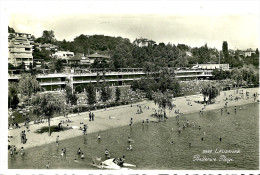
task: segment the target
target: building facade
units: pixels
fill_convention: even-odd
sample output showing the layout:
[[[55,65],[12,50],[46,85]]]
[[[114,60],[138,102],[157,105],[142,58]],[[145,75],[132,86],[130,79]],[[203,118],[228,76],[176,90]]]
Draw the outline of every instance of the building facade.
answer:
[[[175,73],[175,77],[181,80],[184,80],[209,79],[213,76],[212,75],[213,70],[217,69],[225,71],[227,71],[231,68],[229,68],[229,64],[197,64],[190,68],[179,68],[174,71]]]
[[[13,64],[14,66],[18,66],[22,64],[22,61],[25,65],[27,69],[31,63],[32,65],[33,61],[32,51],[33,45],[33,41],[31,35],[32,34],[20,33],[9,33],[8,38],[8,47],[9,51],[8,62],[9,63]]]

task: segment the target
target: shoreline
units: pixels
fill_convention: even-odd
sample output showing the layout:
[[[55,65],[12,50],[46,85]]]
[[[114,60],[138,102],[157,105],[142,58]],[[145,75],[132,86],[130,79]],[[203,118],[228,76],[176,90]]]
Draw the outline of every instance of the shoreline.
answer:
[[[20,134],[22,130],[27,130],[23,125],[19,129],[8,130],[8,136],[13,136],[13,138],[9,138],[8,145],[15,145],[19,151],[22,146],[26,149],[33,147],[39,146],[52,143],[56,141],[56,138],[59,134],[60,141],[83,135],[82,131],[78,129],[83,126],[81,122],[88,125],[87,134],[95,133],[109,129],[130,125],[130,118],[133,118],[133,124],[139,123],[147,119],[151,120],[150,114],[154,114],[154,110],[157,110],[158,108],[153,101],[143,101],[130,105],[126,105],[110,108],[93,111],[95,115],[95,120],[90,122],[88,116],[88,112],[79,113],[81,115],[75,114],[70,114],[68,118],[74,122],[69,123],[69,127],[75,126],[78,127],[77,129],[71,129],[59,132],[53,132],[50,137],[47,133],[38,134],[34,132],[44,126],[48,126],[47,123],[38,124],[34,124],[30,125],[30,132],[26,132],[28,140],[26,144],[22,144],[20,141]],[[202,101],[204,97],[200,94],[196,95],[178,97],[173,99],[173,103],[177,106],[171,111],[167,109],[166,112],[168,118],[174,117],[179,114],[174,113],[175,109],[179,109],[181,114],[182,115],[194,113],[199,112],[205,106],[202,104],[196,103],[193,101]],[[225,103],[224,99],[230,95],[234,96],[232,97],[240,96],[240,94],[236,94],[236,90],[232,90],[228,91],[222,91],[216,99],[214,104],[207,105],[203,111],[207,111],[219,109],[223,108]],[[259,88],[242,89],[249,92],[249,99],[242,98],[237,101],[233,100],[228,102],[228,107],[246,105],[246,104],[257,103],[258,97],[255,102],[252,95],[256,92],[259,93]],[[67,120],[63,116],[59,116],[51,119],[51,126],[56,125],[62,120]],[[142,106],[143,113],[139,114],[136,114],[137,108],[137,104]],[[188,105],[187,102],[191,102],[192,106]],[[149,109],[143,107],[145,106],[149,106]],[[223,94],[226,93],[226,96]]]

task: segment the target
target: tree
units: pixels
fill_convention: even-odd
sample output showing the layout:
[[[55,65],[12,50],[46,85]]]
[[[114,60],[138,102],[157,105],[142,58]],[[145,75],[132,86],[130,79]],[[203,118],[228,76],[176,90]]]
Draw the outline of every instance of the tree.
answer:
[[[224,63],[228,63],[229,59],[228,46],[228,45],[227,41],[224,41],[222,46],[222,50],[224,57]]]
[[[22,74],[19,80],[18,86],[19,92],[22,94],[20,95],[24,95],[28,97],[31,97],[32,94],[35,93],[40,90],[40,86],[38,80],[37,82],[36,77],[29,74]]]
[[[101,99],[104,103],[105,102],[111,97],[111,91],[108,85],[104,80],[101,85]]]
[[[203,93],[204,98],[204,102],[206,102],[206,97],[208,97],[208,102],[210,103],[213,101],[211,100],[215,98],[219,95],[219,91],[216,87],[209,84],[205,86],[204,86],[201,91],[202,95]]]
[[[78,97],[74,94],[73,95],[72,88],[68,85],[66,85],[65,90],[66,103],[69,104],[70,103],[72,105],[77,105],[77,101]]]
[[[96,90],[93,84],[89,83],[86,87],[86,91],[88,100],[88,104],[91,105],[95,104],[96,102],[96,91],[94,90]]]
[[[236,81],[237,86],[239,86],[242,82],[243,78],[242,71],[238,69],[233,69],[231,72],[231,78]]]
[[[257,47],[256,49],[256,53],[255,51],[256,56],[259,56],[259,51]]]
[[[116,91],[115,94],[116,98],[115,101],[118,102],[119,102],[121,93],[121,91],[119,87],[116,87]]]
[[[17,83],[9,83],[8,90],[8,103],[9,101],[8,106],[8,108],[13,108],[13,109],[17,108],[17,106],[19,102],[18,94]]]
[[[118,45],[117,44],[114,55],[113,54],[112,59],[113,65],[115,69],[127,67],[132,64],[132,55],[129,48],[126,44],[123,43]]]
[[[8,33],[15,33],[15,30],[12,28],[8,26]]]
[[[48,43],[55,44],[56,40],[55,38],[54,31],[50,30],[51,31],[44,30],[41,38],[42,40],[42,45],[44,43]]]
[[[63,63],[61,59],[57,59],[55,60],[54,60],[51,70],[53,72],[57,71],[55,72],[59,73],[62,72],[64,68]]]
[[[168,107],[171,109],[173,106],[172,101],[172,97],[169,93],[165,92],[167,93],[156,93],[154,100],[155,104],[158,104],[159,108],[162,108],[164,112],[164,114],[166,114],[165,111],[167,106]],[[162,119],[164,122],[164,115],[162,115]]]
[[[34,110],[34,111],[38,116],[43,115],[44,115],[48,118],[49,136],[51,135],[50,126],[50,120],[53,116],[55,112],[60,112],[63,108],[64,102],[59,98],[52,96],[54,95],[50,93],[46,93],[48,94],[38,95],[33,98]]]

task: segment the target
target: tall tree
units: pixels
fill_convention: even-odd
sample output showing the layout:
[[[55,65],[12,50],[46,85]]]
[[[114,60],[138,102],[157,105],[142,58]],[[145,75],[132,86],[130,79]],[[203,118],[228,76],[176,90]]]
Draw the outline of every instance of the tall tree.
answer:
[[[40,38],[36,41],[43,43],[41,44],[48,43],[55,44],[56,43],[55,34],[54,36],[54,31],[50,30],[51,31],[45,30],[44,30],[42,35],[41,38]]]
[[[119,102],[121,93],[121,89],[120,91],[119,87],[116,87],[115,97],[116,95],[115,101],[118,102]]]
[[[227,41],[224,41],[222,46],[222,50],[224,57],[224,63],[229,63],[229,58],[228,45]]]
[[[89,83],[86,87],[86,91],[88,100],[88,104],[92,105],[96,103],[96,90],[93,84],[91,83]]]
[[[101,85],[101,99],[104,103],[105,102],[111,97],[111,91],[108,84],[104,81],[103,81]]]
[[[49,93],[46,94],[38,95],[33,98],[34,110],[34,111],[38,116],[43,115],[47,117],[48,121],[49,133],[49,137],[51,134],[50,127],[50,123],[51,119],[53,116],[55,112],[61,112],[61,111],[63,108],[64,102],[59,98],[53,96],[53,94]]]
[[[13,109],[17,108],[18,102],[19,104],[18,92],[17,83],[9,83],[8,90],[8,108],[13,108]]]
[[[74,94],[73,95],[72,88],[68,85],[66,85],[65,90],[66,103],[69,104],[70,103],[72,105],[77,105],[77,101],[78,97]]]

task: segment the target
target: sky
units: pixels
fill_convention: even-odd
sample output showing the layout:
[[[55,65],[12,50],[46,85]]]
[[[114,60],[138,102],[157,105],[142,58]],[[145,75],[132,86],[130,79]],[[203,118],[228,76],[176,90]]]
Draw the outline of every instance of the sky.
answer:
[[[198,1],[163,1],[159,2],[155,1],[135,1],[129,2],[125,1],[121,2],[117,1],[86,1],[88,2],[79,1],[59,3],[62,1],[54,1],[54,3],[35,2],[31,1],[27,4],[23,3],[7,3],[8,25],[12,27],[19,32],[30,33],[39,38],[42,34],[43,30],[53,30],[55,35],[56,39],[61,40],[65,39],[71,41],[77,36],[81,34],[89,35],[100,34],[111,36],[120,36],[124,38],[128,38],[132,41],[137,38],[141,37],[154,40],[158,43],[162,42],[167,43],[180,44],[186,44],[192,47],[200,47],[206,43],[210,47],[221,49],[223,41],[227,41],[230,49],[237,49],[258,48],[259,44],[259,10],[259,1]]]

